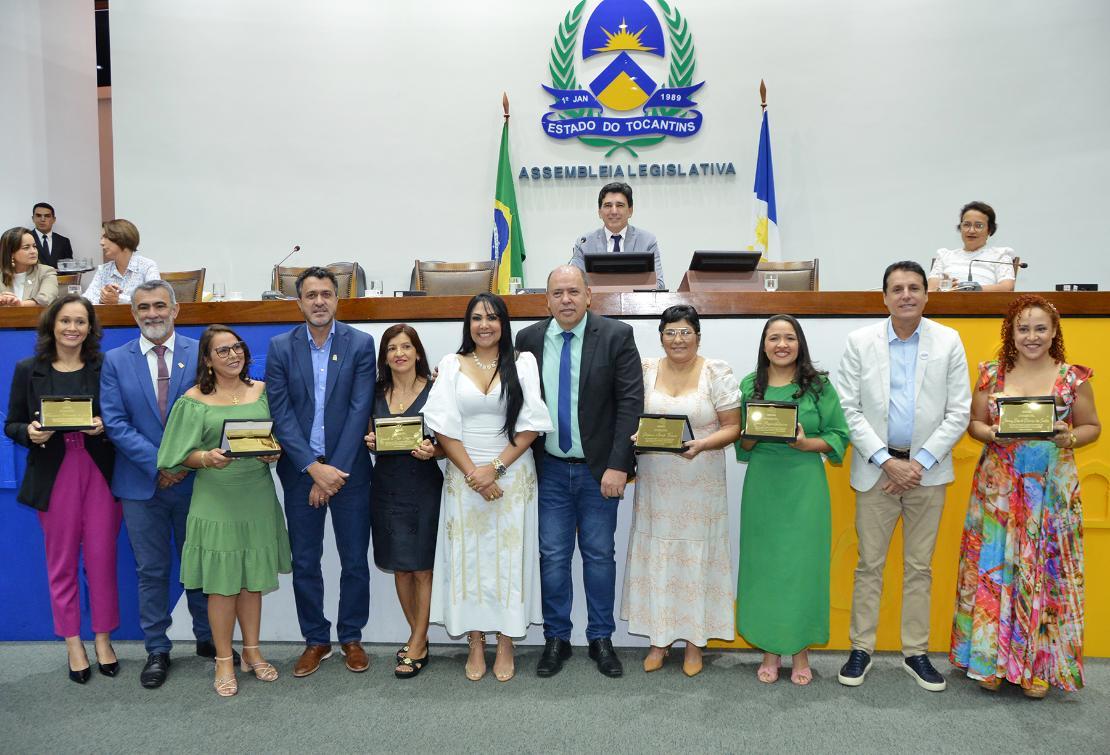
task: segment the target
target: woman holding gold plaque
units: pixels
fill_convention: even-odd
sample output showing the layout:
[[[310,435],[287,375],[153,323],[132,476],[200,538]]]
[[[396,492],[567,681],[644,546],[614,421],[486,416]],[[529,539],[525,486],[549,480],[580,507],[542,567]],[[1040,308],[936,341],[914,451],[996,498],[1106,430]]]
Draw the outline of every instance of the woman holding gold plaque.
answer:
[[[396,678],[410,678],[419,673],[429,660],[427,637],[436,541],[443,476],[435,459],[443,454],[423,433],[422,411],[432,386],[431,374],[424,348],[416,330],[406,323],[388,327],[381,336],[377,365],[387,365],[389,369],[379,369],[371,423],[381,419],[411,418],[417,434],[417,446],[406,452],[377,453],[372,477],[370,507],[374,559],[378,568],[394,572],[396,589],[403,613],[410,626],[410,638],[397,654]],[[373,428],[365,439],[370,452],[377,452],[378,437]]]
[[[460,350],[442,359],[423,413],[449,460],[443,492],[431,598],[430,621],[443,624],[450,635],[468,634],[469,654],[465,667],[466,678],[476,682],[486,674],[485,631],[497,631],[497,649],[493,670],[498,681],[511,680],[515,670],[512,638],[524,636],[529,624],[542,622],[539,567],[537,479],[531,445],[539,433],[553,430],[548,409],[542,398],[538,365],[530,352],[515,352],[506,305],[499,296],[482,292],[471,299],[466,310]]]
[[[27,465],[17,500],[37,510],[43,533],[55,634],[65,638],[69,659],[68,678],[83,684],[90,679],[90,665],[80,635],[81,616],[78,581],[79,557],[83,558],[99,672],[114,677],[120,669],[109,635],[120,624],[116,566],[116,547],[123,511],[109,489],[115,452],[105,433],[100,416],[101,329],[92,305],[78,295],[70,294],[54,301],[40,317],[35,355],[18,363],[13,374],[5,433],[28,450]]]
[[[822,455],[839,464],[849,444],[849,432],[837,392],[824,373],[814,367],[800,322],[788,315],[775,315],[765,322],[755,370],[741,381],[745,414],[751,401],[771,401],[797,405],[797,438],[779,441],[744,437],[737,446],[737,460],[748,463],[742,491],[740,551],[736,624],[741,635],[764,654],[756,675],[762,683],[777,682],[782,655],[792,655],[791,682],[804,686],[814,678],[808,662],[808,646],[825,644],[829,637],[831,521],[829,490]],[[744,435],[763,434],[751,426],[754,415],[746,418]]]
[[[250,350],[234,331],[224,325],[210,325],[200,338],[197,383],[173,404],[158,455],[158,468],[176,471],[184,469],[197,470],[181,558],[181,582],[188,589],[201,588],[208,597],[208,614],[217,653],[214,688],[221,697],[233,696],[239,691],[233,662],[232,639],[237,618],[242,635],[241,669],[266,682],[277,680],[277,670],[260,655],[259,641],[262,594],[278,589],[278,573],[291,573],[289,538],[269,467],[280,454],[232,458],[222,446],[225,420],[268,420],[270,413],[264,383],[249,378]]]
[[[670,646],[676,640],[685,640],[683,672],[692,677],[703,669],[702,648],[710,638],[732,640],[735,635],[724,449],[739,436],[739,390],[732,370],[725,362],[699,356],[700,320],[697,311],[687,304],[666,308],[658,325],[664,358],[643,361],[645,412],[687,416],[693,433],[684,453],[651,453],[638,456],[633,519],[628,550],[621,617],[629,622],[629,633],[648,635],[652,645],[642,665],[647,673],[661,668]]]
[[[999,359],[980,363],[968,434],[985,445],[976,468],[963,535],[949,660],[990,691],[998,690],[1003,680],[1019,685],[1027,696],[1041,699],[1051,685],[1071,692],[1083,686],[1083,568],[1082,509],[1074,449],[1095,441],[1101,433],[1088,368],[1066,362],[1060,319],[1055,307],[1041,296],[1027,294],[1014,298],[1004,319]],[[1005,396],[1053,396],[1055,405],[1054,436],[1042,439],[1008,439],[1000,436],[998,401]]]

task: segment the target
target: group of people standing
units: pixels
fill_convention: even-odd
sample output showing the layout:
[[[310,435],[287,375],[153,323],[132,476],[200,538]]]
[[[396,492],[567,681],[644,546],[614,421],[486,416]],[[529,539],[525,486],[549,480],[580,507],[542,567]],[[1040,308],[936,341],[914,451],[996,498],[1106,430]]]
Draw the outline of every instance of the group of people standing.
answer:
[[[279,676],[258,648],[261,599],[290,570],[304,647],[292,675],[309,676],[332,654],[332,627],[324,612],[321,558],[329,509],[342,568],[336,633],[348,670],[368,669],[360,634],[369,617],[369,544],[378,567],[391,571],[411,634],[396,654],[395,676],[411,680],[429,663],[428,623],[468,639],[467,679],[487,674],[487,633],[495,633],[494,678],[507,682],[515,673],[513,640],[542,621],[545,640],[536,675],[555,676],[571,657],[572,555],[581,551],[589,657],[606,677],[620,677],[624,667],[612,644],[616,598],[615,535],[619,502],[635,478],[634,509],[620,613],[632,633],[650,638],[644,671],[658,670],[675,641],[684,641],[683,672],[701,673],[706,642],[741,635],[765,653],[756,674],[766,684],[778,680],[782,655],[792,656],[791,682],[811,683],[807,648],[829,641],[830,503],[823,458],[838,462],[850,452],[859,552],[852,606],[850,655],[837,678],[857,687],[871,668],[885,560],[894,526],[901,518],[905,537],[902,642],[905,669],[926,690],[946,685],[927,657],[932,558],[946,487],[953,479],[951,449],[966,431],[984,444],[965,527],[950,660],[990,690],[1009,680],[1031,696],[1082,686],[1082,526],[1074,450],[1100,435],[1088,369],[1066,363],[1059,318],[1049,301],[1030,295],[1016,297],[1004,322],[999,360],[982,364],[973,397],[958,333],[923,317],[929,281],[917,262],[888,266],[882,285],[890,318],[852,333],[834,380],[812,363],[802,325],[790,315],[774,315],[764,326],[754,372],[738,380],[725,361],[702,356],[699,313],[687,304],[667,308],[658,324],[662,357],[642,360],[629,325],[591,313],[588,277],[576,266],[557,267],[547,278],[548,317],[514,334],[504,300],[480,293],[467,304],[459,349],[432,368],[416,329],[400,323],[385,330],[375,357],[373,337],[336,320],[337,282],[325,268],[307,268],[296,283],[304,324],[270,341],[264,382],[249,377],[250,350],[232,329],[213,324],[198,342],[173,332],[174,290],[158,280],[138,285],[130,300],[141,337],[102,356],[95,310],[77,294],[60,298],[43,313],[35,355],[17,366],[6,432],[31,451],[19,500],[41,510],[56,631],[68,641],[70,677],[86,682],[90,667],[78,634],[77,551],[85,551],[99,670],[111,676],[119,671],[108,635],[118,623],[114,546],[122,515],[135,549],[148,660],[140,677],[145,687],[163,684],[169,668],[169,563],[176,547],[200,654],[214,657],[216,693],[236,694],[235,665],[266,682]],[[1052,439],[1015,441],[997,437],[997,398],[1002,395],[1055,395],[1059,419]],[[272,417],[280,454],[233,461],[219,446],[224,420]],[[787,444],[742,437],[746,404],[763,399],[797,404],[798,437]],[[693,433],[682,453],[635,453],[638,418],[644,412],[687,416]],[[93,395],[96,418],[92,429],[52,434],[35,419],[40,395]],[[731,585],[725,448],[747,465],[742,497],[739,585]],[[423,415],[427,438],[407,455],[378,455],[373,419]],[[284,517],[268,467],[275,461],[284,493]],[[236,620],[244,637],[241,658],[231,647]]]

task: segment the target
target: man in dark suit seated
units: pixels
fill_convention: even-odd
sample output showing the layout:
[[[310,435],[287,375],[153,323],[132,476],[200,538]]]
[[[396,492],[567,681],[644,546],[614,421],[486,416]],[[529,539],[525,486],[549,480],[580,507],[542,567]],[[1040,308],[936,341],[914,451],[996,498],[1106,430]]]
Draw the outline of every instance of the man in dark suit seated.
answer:
[[[276,437],[284,451],[276,467],[284,492],[284,502],[292,555],[294,593],[300,629],[307,645],[294,668],[294,677],[310,676],[331,653],[331,624],[324,614],[324,588],[321,564],[326,516],[329,509],[341,567],[340,590],[336,631],[347,668],[354,672],[366,671],[370,661],[360,641],[369,614],[370,582],[368,555],[370,539],[369,491],[372,465],[363,437],[367,432],[376,376],[373,337],[334,319],[338,304],[338,282],[333,273],[321,267],[308,267],[296,279],[297,302],[307,323],[272,339],[266,361],[265,382]]]
[[[49,204],[41,201],[33,206],[34,235],[39,254],[39,263],[58,269],[58,260],[73,258],[73,251],[69,239],[57,233],[51,232],[56,220],[54,208]]]
[[[655,236],[650,232],[627,224],[633,213],[633,196],[631,186],[622,182],[612,182],[602,187],[598,199],[598,214],[603,222],[603,227],[580,237],[574,245],[570,264],[585,271],[584,254],[609,253],[653,253],[657,290],[665,288],[660,252]]]
[[[589,313],[590,291],[586,274],[574,266],[558,266],[549,276],[547,286],[548,306],[552,316],[521,330],[516,348],[533,353],[539,365],[544,396],[556,431],[538,440],[535,451],[539,481],[538,524],[545,647],[536,671],[541,678],[556,675],[571,655],[572,560],[576,539],[581,554],[588,619],[586,630],[590,656],[604,676],[619,677],[624,671],[610,641],[614,630],[615,578],[614,539],[618,505],[635,464],[631,437],[636,431],[644,399],[641,363],[630,325]]]

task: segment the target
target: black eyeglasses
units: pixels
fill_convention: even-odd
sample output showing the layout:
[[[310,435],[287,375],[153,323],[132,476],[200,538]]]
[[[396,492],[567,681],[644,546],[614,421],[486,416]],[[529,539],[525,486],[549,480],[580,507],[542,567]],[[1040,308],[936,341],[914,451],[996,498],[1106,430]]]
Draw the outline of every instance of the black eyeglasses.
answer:
[[[232,353],[236,356],[242,356],[245,351],[245,343],[242,341],[238,341],[233,344],[217,347],[214,351],[216,355],[222,359],[227,360]]]

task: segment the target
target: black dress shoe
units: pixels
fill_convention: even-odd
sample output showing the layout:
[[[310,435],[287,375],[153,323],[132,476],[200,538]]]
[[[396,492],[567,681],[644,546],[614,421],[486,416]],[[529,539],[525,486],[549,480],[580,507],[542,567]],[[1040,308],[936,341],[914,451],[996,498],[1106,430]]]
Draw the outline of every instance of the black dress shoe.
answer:
[[[922,654],[904,659],[903,668],[914,678],[918,685],[927,690],[937,692],[946,690],[946,682],[944,678],[932,665],[927,655]]]
[[[86,667],[86,668],[79,670],[68,669],[68,675],[70,680],[80,684],[85,684],[90,679],[91,673],[91,667]]]
[[[165,682],[171,663],[169,653],[150,653],[148,658],[140,675],[140,681],[142,687],[149,689],[159,688]]]
[[[564,662],[572,656],[572,646],[568,641],[558,638],[547,638],[543,652],[537,666],[537,676],[545,678],[553,676],[561,670]]]
[[[217,652],[214,643],[210,640],[196,640],[196,656],[210,659],[214,661],[217,655]],[[239,666],[241,662],[239,653],[232,649],[233,665]]]
[[[595,662],[600,673],[608,677],[615,678],[623,676],[623,667],[614,649],[610,638],[601,638],[589,642],[589,657]]]
[[[849,658],[839,671],[838,681],[845,686],[859,686],[863,684],[866,675],[872,666],[871,657],[867,652],[856,649],[850,652]]]

